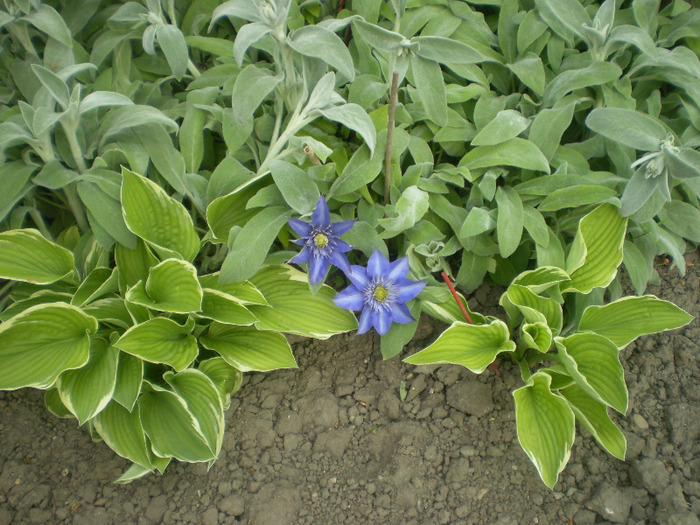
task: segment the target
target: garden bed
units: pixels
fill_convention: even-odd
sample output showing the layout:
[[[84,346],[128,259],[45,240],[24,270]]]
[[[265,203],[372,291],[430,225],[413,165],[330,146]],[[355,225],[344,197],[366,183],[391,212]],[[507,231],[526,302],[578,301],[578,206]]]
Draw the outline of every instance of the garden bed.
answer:
[[[615,418],[628,439],[627,462],[620,462],[604,452],[584,430],[575,443],[570,461],[552,492],[547,488],[516,441],[512,392],[520,383],[518,370],[507,360],[499,362],[500,378],[490,369],[479,377],[459,366],[413,367],[397,359],[382,361],[378,335],[341,335],[325,341],[291,339],[300,370],[247,375],[227,414],[227,429],[220,457],[208,473],[205,465],[172,464],[163,476],[150,475],[125,486],[111,483],[130,465],[102,444],[94,445],[87,432],[76,427],[74,420],[59,420],[47,412],[36,389],[0,393],[0,524],[40,523],[105,524],[187,523],[314,524],[326,523],[467,524],[649,523],[700,524],[700,328],[697,320],[679,330],[639,339],[621,353],[631,400],[627,418]],[[659,265],[663,285],[647,290],[675,303],[696,317],[699,313],[700,259],[697,252],[687,256],[688,272],[682,279],[674,267]],[[474,310],[494,314],[501,289],[482,286],[469,301]],[[402,355],[415,352],[438,335],[439,330],[424,318],[415,338]]]

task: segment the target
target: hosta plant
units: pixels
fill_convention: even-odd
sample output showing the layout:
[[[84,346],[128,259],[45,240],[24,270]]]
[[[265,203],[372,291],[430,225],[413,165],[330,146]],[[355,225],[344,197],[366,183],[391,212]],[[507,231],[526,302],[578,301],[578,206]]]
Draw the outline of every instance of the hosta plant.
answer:
[[[513,392],[518,440],[546,485],[552,489],[569,458],[575,435],[575,422],[586,428],[601,446],[616,458],[625,459],[626,439],[610,417],[608,408],[624,415],[628,405],[628,395],[619,353],[623,348],[640,336],[685,326],[693,317],[671,303],[650,295],[626,297],[601,305],[596,303],[594,290],[606,287],[615,276],[622,259],[622,248],[627,222],[612,205],[600,205],[581,219],[564,268],[545,266],[519,274],[500,298],[500,303],[507,315],[508,323],[496,318],[475,316],[477,324],[470,324],[443,310],[443,319],[453,323],[430,346],[404,360],[413,364],[453,363],[464,366],[476,373],[481,373],[498,357],[510,357],[519,365],[524,385]]]
[[[217,273],[199,274],[194,264],[200,255],[201,240],[185,207],[153,182],[124,169],[120,195],[124,222],[136,239],[132,248],[116,245],[113,262],[91,232],[80,234],[75,227],[63,232],[54,243],[34,229],[17,229],[0,233],[0,277],[14,281],[7,306],[0,316],[0,389],[11,390],[28,387],[44,390],[48,409],[60,417],[73,417],[120,455],[134,463],[118,481],[126,482],[155,470],[163,471],[172,459],[188,462],[214,462],[220,452],[225,428],[224,413],[245,372],[297,367],[290,346],[281,331],[322,339],[357,327],[356,318],[332,304],[333,291],[325,285],[312,295],[300,271],[285,265],[265,265],[250,280],[220,284]]]

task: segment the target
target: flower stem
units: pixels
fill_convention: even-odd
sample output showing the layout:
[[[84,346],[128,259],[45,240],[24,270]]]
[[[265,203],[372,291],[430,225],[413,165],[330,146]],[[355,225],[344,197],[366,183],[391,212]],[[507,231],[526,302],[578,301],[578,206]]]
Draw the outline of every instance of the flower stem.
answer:
[[[462,313],[469,324],[474,324],[469,314],[460,298],[455,289],[449,277],[445,271],[440,274],[450,290]]]
[[[397,98],[398,82],[399,73],[395,70],[393,73],[388,112],[387,135],[387,140],[385,158],[385,168],[384,201],[385,205],[389,204],[390,198],[391,172],[391,160],[393,137],[393,133],[395,125],[395,110]]]

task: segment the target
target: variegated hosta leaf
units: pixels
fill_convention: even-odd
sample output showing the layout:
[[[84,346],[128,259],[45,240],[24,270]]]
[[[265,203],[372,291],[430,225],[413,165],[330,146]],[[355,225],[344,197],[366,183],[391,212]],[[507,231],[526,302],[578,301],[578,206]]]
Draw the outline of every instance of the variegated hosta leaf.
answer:
[[[132,461],[149,470],[153,469],[150,452],[146,440],[140,417],[140,410],[137,405],[131,412],[113,400],[110,404],[96,416],[94,420],[95,429],[109,447],[119,455]]]
[[[651,295],[637,297],[625,297],[604,306],[589,306],[584,311],[579,326],[579,330],[594,332],[610,339],[618,348],[622,348],[641,335],[645,335],[678,328],[686,325],[692,321],[693,317],[674,304]]]
[[[47,240],[35,229],[16,229],[0,233],[0,278],[27,282],[35,284],[50,284],[65,277],[74,271],[74,258],[73,253],[65,248]]]
[[[536,467],[541,478],[548,487],[553,488],[561,472],[568,461],[575,436],[575,421],[574,414],[566,401],[550,391],[551,377],[547,374],[539,372],[531,376],[526,385],[514,391],[517,433],[520,444]]]
[[[249,326],[255,323],[258,319],[243,304],[234,297],[218,290],[204,288],[203,293],[202,305],[200,316],[217,321],[221,323],[242,326]]]
[[[553,338],[552,333],[549,327],[546,323],[538,322],[536,323],[524,323],[521,327],[521,341],[525,343],[526,347],[535,349],[545,354],[551,347]]]
[[[425,364],[450,363],[465,366],[475,373],[481,373],[493,362],[498,354],[504,352],[513,352],[516,348],[515,342],[511,341],[508,327],[501,320],[496,320],[487,325],[476,325],[460,322],[456,322],[442,333],[435,342],[423,350],[403,360],[414,365]]]
[[[195,267],[190,263],[177,259],[168,259],[149,269],[148,277],[145,283],[141,281],[128,290],[126,297],[127,301],[153,309],[173,313],[183,313],[198,312],[201,308],[203,291],[197,278]]]
[[[261,331],[252,327],[242,327],[213,323],[206,334],[200,338],[200,343],[205,347],[218,353],[230,364],[242,372],[255,371],[268,371],[283,368],[293,368],[297,367],[291,348],[285,337],[279,333],[268,331]]]
[[[325,339],[333,335],[357,329],[357,321],[352,313],[336,306],[331,300],[335,295],[335,291],[325,284],[314,294],[310,293],[307,275],[287,265],[278,266],[265,266],[250,280],[261,292],[271,307],[249,306],[250,311],[259,319],[255,326],[261,329],[290,333],[320,339]]]
[[[188,335],[193,327],[187,325],[183,326],[169,319],[159,317],[144,322],[132,327],[123,334],[114,345],[123,351],[149,362],[166,364],[173,367],[177,371],[182,370],[193,361],[198,354],[197,340],[192,335]]]
[[[512,305],[520,311],[528,323],[533,323],[544,322],[549,326],[553,334],[557,334],[561,331],[563,320],[562,306],[553,299],[540,296],[536,294],[528,288],[521,285],[511,284],[506,292],[508,299]]]
[[[79,308],[63,303],[49,303],[51,304],[33,306],[0,325],[0,390],[12,390],[25,387],[45,389],[52,386],[60,374],[66,370],[80,368],[89,360],[90,336],[96,332],[98,324],[96,319],[82,312]]]
[[[118,291],[118,273],[116,268],[97,267],[83,280],[73,296],[71,304],[78,306],[82,306],[95,300],[105,295]]]
[[[140,393],[144,370],[144,363],[140,358],[125,352],[120,352],[119,357],[115,389],[113,395],[113,399],[131,412]]]
[[[567,281],[571,278],[563,269],[552,266],[543,266],[536,269],[523,272],[514,279],[511,283],[526,287],[536,294],[540,293],[559,283]]]
[[[264,306],[269,305],[261,292],[249,281],[244,281],[221,284],[219,281],[219,272],[211,274],[203,275],[198,278],[203,289],[204,288],[212,289],[233,297],[239,302],[244,305],[255,305]]]

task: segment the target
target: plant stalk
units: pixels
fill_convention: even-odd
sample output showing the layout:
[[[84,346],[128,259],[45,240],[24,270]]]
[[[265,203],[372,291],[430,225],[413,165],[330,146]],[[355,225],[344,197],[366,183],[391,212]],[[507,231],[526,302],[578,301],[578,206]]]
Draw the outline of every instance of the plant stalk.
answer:
[[[391,160],[393,137],[393,133],[395,125],[395,110],[397,99],[398,81],[399,73],[395,70],[393,73],[388,112],[387,135],[387,140],[385,156],[384,204],[389,204],[390,200],[391,172]]]

